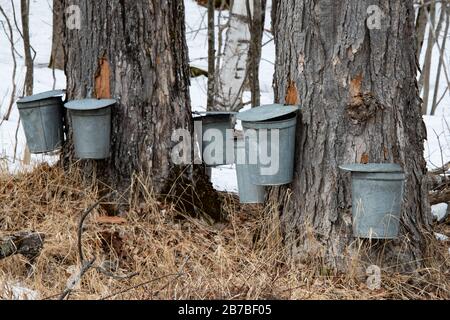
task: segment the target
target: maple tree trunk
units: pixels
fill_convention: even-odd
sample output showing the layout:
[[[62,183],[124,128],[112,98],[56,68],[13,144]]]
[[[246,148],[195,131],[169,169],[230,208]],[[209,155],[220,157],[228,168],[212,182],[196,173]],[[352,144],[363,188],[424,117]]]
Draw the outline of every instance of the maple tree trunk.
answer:
[[[423,156],[426,131],[421,115],[421,102],[417,88],[415,21],[413,2],[400,0],[378,1],[378,5],[384,14],[381,21],[381,29],[368,28],[366,22],[368,18],[367,9],[373,1],[287,0],[276,2],[273,13],[275,17],[276,62],[275,89],[277,102],[301,103],[302,114],[297,134],[295,180],[289,188],[274,188],[270,196],[278,202],[286,244],[293,256],[301,261],[317,258],[333,270],[345,272],[350,269],[351,261],[369,261],[380,266],[408,270],[421,266],[426,255],[426,235],[430,229],[431,218],[426,185],[426,164]],[[338,165],[365,162],[399,163],[404,168],[407,178],[402,210],[400,238],[394,241],[372,240],[358,240],[353,237],[352,230],[350,174],[340,171]],[[364,254],[359,249],[359,244],[367,249]]]
[[[113,108],[111,157],[103,161],[82,161],[85,169],[112,187],[121,190],[127,190],[134,176],[138,176],[149,188],[159,195],[169,183],[168,179],[174,169],[170,156],[173,147],[176,143],[170,140],[175,129],[191,129],[191,112],[188,86],[189,78],[187,47],[185,39],[184,8],[183,1],[172,0],[124,1],[95,0],[97,1],[64,0],[62,5],[66,8],[72,4],[81,8],[81,30],[64,28],[64,42],[67,61],[65,68],[67,79],[67,96],[68,100],[94,97],[99,98],[113,97],[119,101]],[[68,143],[64,152],[65,163],[72,162],[72,146]]]

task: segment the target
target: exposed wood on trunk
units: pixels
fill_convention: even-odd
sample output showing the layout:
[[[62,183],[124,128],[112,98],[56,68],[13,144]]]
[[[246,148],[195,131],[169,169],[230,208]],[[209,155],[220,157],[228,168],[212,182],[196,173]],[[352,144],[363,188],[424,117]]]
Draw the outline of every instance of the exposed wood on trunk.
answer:
[[[277,3],[275,28],[276,52],[275,93],[277,102],[284,103],[287,88],[293,80],[298,90],[302,107],[302,116],[299,120],[296,150],[296,165],[295,180],[290,187],[272,189],[272,198],[279,203],[285,242],[294,257],[300,260],[319,259],[335,271],[348,272],[354,259],[401,270],[410,270],[422,265],[426,246],[425,234],[429,231],[431,221],[423,146],[426,133],[421,114],[421,106],[416,79],[417,70],[414,8],[412,2],[399,0],[377,2],[384,14],[380,29],[367,28],[367,8],[374,3],[368,0],[358,1],[307,0],[303,1],[286,0]],[[359,162],[365,160],[372,162],[399,163],[404,169],[407,177],[402,211],[400,236],[398,240],[373,242],[354,240],[352,229],[350,175],[339,170],[339,164]],[[351,90],[351,82],[361,74],[361,85],[356,96]],[[367,250],[359,250],[359,243]]]
[[[11,235],[0,237],[0,260],[8,257],[13,255],[20,254],[24,256],[31,261],[39,254],[44,244],[44,240],[45,236],[41,233],[27,232],[22,232]]]

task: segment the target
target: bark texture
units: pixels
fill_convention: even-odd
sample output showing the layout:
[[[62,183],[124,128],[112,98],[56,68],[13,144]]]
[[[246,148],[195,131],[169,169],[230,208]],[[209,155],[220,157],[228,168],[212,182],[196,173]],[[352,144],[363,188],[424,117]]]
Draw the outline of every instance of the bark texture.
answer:
[[[274,28],[277,48],[275,84],[277,102],[299,101],[303,109],[297,135],[295,182],[288,188],[272,189],[272,195],[280,203],[281,219],[286,242],[293,255],[300,260],[317,258],[336,271],[349,271],[352,259],[362,259],[377,264],[407,270],[421,265],[425,256],[426,236],[431,220],[427,196],[426,165],[423,156],[423,142],[427,134],[421,116],[421,102],[417,88],[415,21],[413,2],[400,0],[381,0],[374,2],[382,10],[381,29],[368,28],[368,8],[374,1],[286,0],[277,2]],[[340,163],[398,163],[404,168],[407,177],[401,221],[401,236],[396,241],[370,241],[355,239],[352,234],[350,175],[339,170]],[[361,257],[360,245],[367,248],[367,256]]]
[[[119,101],[113,109],[111,157],[107,160],[97,162],[85,161],[84,165],[105,182],[118,189],[123,190],[128,188],[132,179],[138,175],[158,195],[169,182],[167,180],[173,168],[170,157],[171,151],[175,143],[170,140],[174,129],[191,129],[191,114],[189,100],[189,74],[184,25],[184,1],[170,0],[129,1],[123,0],[114,1],[104,0],[91,1],[75,0],[64,0],[64,8],[75,4],[81,9],[81,30],[64,28],[66,58],[67,92],[68,99],[77,99],[89,97],[104,98],[114,97]],[[65,158],[70,160],[72,154],[70,144],[65,151]]]

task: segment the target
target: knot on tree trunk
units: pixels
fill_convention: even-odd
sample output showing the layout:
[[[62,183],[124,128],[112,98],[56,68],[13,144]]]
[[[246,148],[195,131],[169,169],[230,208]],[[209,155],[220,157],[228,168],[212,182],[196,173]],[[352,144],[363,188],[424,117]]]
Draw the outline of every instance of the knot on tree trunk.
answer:
[[[383,109],[383,107],[370,91],[362,92],[363,74],[361,73],[351,80],[350,85],[350,98],[349,102],[347,106],[347,113],[350,119],[351,119],[357,124],[366,122],[373,117],[379,109]]]
[[[366,93],[360,93],[352,98],[347,107],[347,113],[350,119],[351,119],[357,123],[367,122],[369,119],[373,118],[378,110],[384,109],[383,107],[373,95],[370,91]]]

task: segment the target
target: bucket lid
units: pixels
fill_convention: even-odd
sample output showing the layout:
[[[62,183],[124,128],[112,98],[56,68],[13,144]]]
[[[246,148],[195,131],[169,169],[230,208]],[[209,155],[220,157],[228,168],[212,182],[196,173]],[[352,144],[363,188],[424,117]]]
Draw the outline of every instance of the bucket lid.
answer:
[[[271,105],[266,105],[258,107],[253,108],[244,112],[238,114],[237,119],[242,121],[249,122],[256,122],[265,121],[289,115],[295,113],[300,110],[300,106],[287,106],[280,104],[273,104]]]
[[[343,165],[339,166],[339,168],[345,171],[355,172],[376,173],[402,173],[404,172],[401,166],[397,164],[389,163],[371,163],[369,164],[351,164]]]
[[[84,99],[80,100],[74,100],[69,102],[65,104],[65,108],[73,110],[95,110],[105,108],[109,106],[114,105],[117,101],[114,99]]]
[[[48,91],[33,95],[25,97],[22,98],[17,101],[17,104],[28,103],[51,98],[61,96],[65,94],[65,90],[50,90],[52,91]]]

